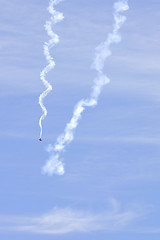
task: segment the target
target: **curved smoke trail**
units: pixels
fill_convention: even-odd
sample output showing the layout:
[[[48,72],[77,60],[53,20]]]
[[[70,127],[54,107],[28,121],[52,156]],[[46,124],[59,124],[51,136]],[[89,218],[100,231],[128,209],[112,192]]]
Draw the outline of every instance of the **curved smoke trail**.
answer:
[[[72,118],[68,124],[67,124],[63,134],[58,137],[56,144],[52,148],[52,145],[49,145],[48,150],[51,154],[50,158],[42,169],[42,172],[51,175],[54,173],[61,175],[65,174],[64,173],[64,167],[63,163],[61,159],[61,155],[64,151],[65,147],[73,140],[74,136],[74,131],[78,124],[81,117],[82,113],[85,109],[85,107],[89,107],[97,105],[98,98],[104,85],[106,85],[110,80],[103,73],[103,69],[106,58],[111,55],[110,45],[113,43],[118,43],[121,41],[121,37],[118,32],[121,26],[125,21],[126,17],[120,14],[120,13],[129,9],[127,0],[120,0],[114,4],[114,18],[115,22],[113,26],[113,32],[109,34],[105,42],[101,43],[95,50],[95,57],[93,63],[93,67],[97,72],[97,78],[95,79],[93,87],[91,93],[90,98],[83,100],[79,101],[75,107]]]
[[[45,98],[52,89],[52,88],[51,84],[47,81],[45,77],[48,72],[55,66],[55,63],[49,52],[50,48],[52,47],[59,42],[59,38],[57,34],[55,34],[52,30],[52,24],[55,24],[60,21],[64,18],[63,14],[59,12],[54,9],[54,5],[56,5],[63,0],[50,0],[48,10],[51,15],[50,21],[46,21],[45,26],[45,28],[48,34],[51,38],[49,41],[44,43],[44,54],[48,63],[48,65],[44,68],[40,74],[40,78],[46,88],[46,89],[39,97],[39,103],[42,109],[43,113],[39,120],[40,132],[40,140],[42,137],[42,120],[46,117],[47,113],[47,110],[43,103],[44,98]]]

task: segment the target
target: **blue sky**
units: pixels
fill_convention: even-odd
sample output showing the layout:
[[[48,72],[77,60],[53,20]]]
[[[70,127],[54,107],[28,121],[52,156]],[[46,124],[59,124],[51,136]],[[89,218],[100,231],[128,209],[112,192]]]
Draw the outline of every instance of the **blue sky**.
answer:
[[[43,123],[43,142],[38,142],[39,132],[38,120],[41,114],[41,110],[38,104],[38,96],[44,89],[39,77],[40,72],[46,64],[43,52],[43,42],[49,40],[43,26],[46,20],[50,17],[47,11],[48,1],[36,0],[21,1],[17,0],[7,1],[1,0],[0,19],[0,29],[1,33],[0,46],[1,55],[0,88],[1,120],[0,141],[1,145],[0,158],[0,235],[2,239],[7,240],[11,238],[15,240],[40,239],[91,239],[130,240],[134,239],[157,240],[160,233],[160,223],[159,219],[160,209],[159,203],[160,199],[159,189],[160,175],[160,142],[159,107],[160,103],[159,60],[160,47],[159,42],[159,10],[160,4],[158,0],[135,1],[129,0],[130,9],[125,13],[127,20],[121,29],[122,41],[118,44],[112,44],[112,54],[105,63],[104,71],[111,81],[103,90],[96,108],[89,108],[85,111],[75,134],[75,140],[67,149],[64,155],[65,169],[66,173],[62,176],[55,175],[48,177],[41,174],[41,168],[48,158],[48,153],[44,150],[49,143],[55,143],[57,136],[62,133],[66,123],[70,120],[74,106],[81,98],[88,97],[96,73],[91,68],[95,48],[98,44],[106,39],[108,33],[112,31],[113,18],[112,13],[112,6],[115,1],[95,0],[66,0],[57,6],[57,10],[63,12],[65,19],[54,26],[54,30],[60,37],[60,43],[51,49],[51,53],[56,63],[55,69],[48,74],[47,79],[53,84],[53,90],[44,101],[49,113]]]

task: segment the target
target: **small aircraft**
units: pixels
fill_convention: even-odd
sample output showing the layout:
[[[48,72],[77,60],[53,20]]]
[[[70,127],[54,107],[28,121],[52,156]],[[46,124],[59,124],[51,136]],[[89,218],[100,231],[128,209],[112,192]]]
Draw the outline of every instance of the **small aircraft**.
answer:
[[[40,141],[42,141],[41,137],[39,140]]]

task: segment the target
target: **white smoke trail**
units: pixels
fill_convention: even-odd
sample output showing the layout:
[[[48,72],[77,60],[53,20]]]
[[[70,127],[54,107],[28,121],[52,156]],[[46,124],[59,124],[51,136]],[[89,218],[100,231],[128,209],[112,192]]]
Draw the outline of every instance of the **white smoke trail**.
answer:
[[[48,65],[44,68],[40,74],[40,78],[46,88],[46,89],[39,97],[39,103],[42,109],[43,113],[39,120],[40,132],[40,140],[42,137],[42,119],[43,121],[47,114],[47,110],[43,103],[44,98],[45,98],[52,89],[52,88],[51,84],[47,81],[45,77],[48,72],[55,66],[55,63],[52,58],[49,51],[51,47],[52,47],[59,42],[59,38],[57,34],[55,34],[52,30],[52,24],[55,24],[60,21],[64,18],[63,14],[59,12],[54,9],[54,5],[56,5],[63,0],[50,0],[48,10],[51,15],[50,21],[46,21],[45,26],[45,28],[48,34],[51,38],[49,41],[44,43],[44,54],[48,63]]]
[[[107,84],[110,80],[103,73],[103,69],[106,58],[111,55],[110,45],[113,43],[118,43],[121,41],[121,37],[118,32],[121,26],[125,21],[126,17],[120,14],[120,13],[129,9],[127,0],[120,0],[114,4],[114,18],[115,22],[113,26],[113,32],[109,34],[105,42],[101,43],[95,50],[95,56],[93,64],[93,68],[97,71],[97,78],[95,79],[93,87],[91,93],[90,98],[83,100],[79,101],[76,106],[71,119],[69,123],[67,124],[63,134],[58,137],[56,144],[52,148],[52,145],[49,145],[48,150],[51,154],[50,158],[42,169],[42,172],[51,175],[54,173],[61,175],[65,174],[64,173],[64,165],[61,159],[61,155],[64,151],[65,147],[73,140],[74,136],[74,131],[78,124],[81,117],[82,113],[85,109],[85,107],[90,107],[96,105],[103,86]]]

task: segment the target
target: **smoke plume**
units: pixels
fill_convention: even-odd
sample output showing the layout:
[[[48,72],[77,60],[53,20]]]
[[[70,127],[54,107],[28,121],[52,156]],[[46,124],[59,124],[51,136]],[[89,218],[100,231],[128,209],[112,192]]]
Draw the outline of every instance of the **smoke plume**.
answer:
[[[74,137],[74,132],[81,118],[82,114],[86,107],[92,107],[96,105],[98,101],[98,98],[104,85],[108,84],[111,80],[106,76],[104,75],[103,70],[104,65],[106,58],[111,55],[110,45],[113,43],[118,43],[121,41],[121,37],[119,33],[120,28],[125,21],[126,17],[120,14],[120,13],[129,9],[127,0],[120,0],[114,3],[114,21],[113,30],[111,34],[110,32],[106,40],[107,41],[102,42],[95,50],[95,55],[94,60],[92,66],[97,72],[97,76],[94,82],[90,96],[88,99],[82,99],[77,103],[73,112],[73,115],[70,121],[66,126],[63,134],[59,136],[54,146],[50,145],[49,144],[48,151],[50,154],[50,158],[42,169],[42,172],[45,174],[51,175],[54,173],[61,175],[65,174],[64,173],[64,165],[61,156],[65,149],[67,145],[73,141]]]
[[[52,89],[52,87],[50,83],[46,80],[46,75],[55,65],[55,63],[53,59],[50,54],[49,50],[56,44],[59,42],[59,38],[57,34],[55,34],[52,30],[52,24],[56,24],[56,23],[61,21],[64,18],[62,13],[59,12],[54,9],[54,5],[56,5],[63,0],[50,0],[48,10],[51,15],[50,21],[46,21],[45,26],[44,26],[47,33],[51,39],[47,42],[45,42],[43,47],[44,49],[44,54],[48,63],[48,65],[44,68],[40,74],[40,78],[46,88],[46,89],[39,97],[39,103],[42,109],[43,113],[39,120],[40,132],[40,140],[42,137],[42,119],[43,121],[47,114],[47,110],[43,103],[44,98],[45,98]]]

